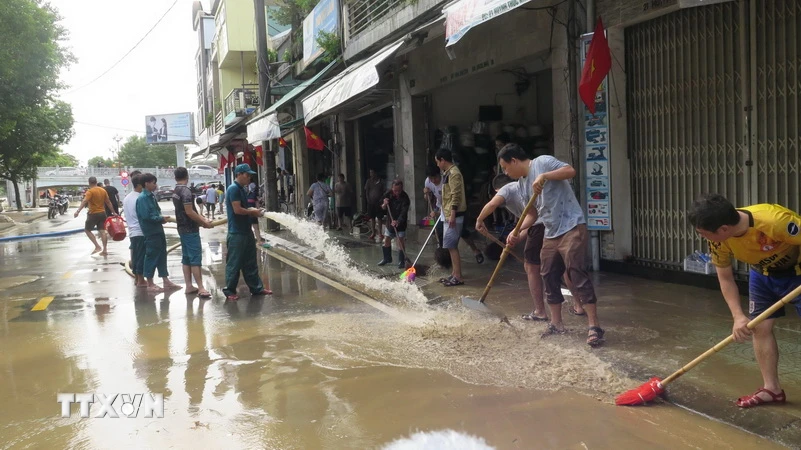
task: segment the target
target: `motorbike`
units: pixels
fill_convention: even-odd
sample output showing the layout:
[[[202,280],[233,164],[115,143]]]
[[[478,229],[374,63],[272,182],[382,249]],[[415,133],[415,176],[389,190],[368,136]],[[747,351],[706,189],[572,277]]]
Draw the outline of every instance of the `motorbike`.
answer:
[[[52,219],[56,217],[59,213],[59,207],[56,198],[50,198],[48,206],[48,219]]]
[[[61,215],[65,214],[67,210],[69,207],[69,201],[67,197],[65,196],[60,195],[56,195],[55,198],[56,201],[59,214]]]

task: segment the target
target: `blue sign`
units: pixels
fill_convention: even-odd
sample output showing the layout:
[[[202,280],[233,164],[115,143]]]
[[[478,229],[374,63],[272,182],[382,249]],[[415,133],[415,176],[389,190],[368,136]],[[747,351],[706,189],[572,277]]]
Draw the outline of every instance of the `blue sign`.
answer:
[[[304,66],[309,64],[318,57],[322,55],[323,51],[319,46],[317,39],[321,31],[329,33],[337,34],[339,27],[339,7],[338,0],[321,0],[309,15],[304,19],[303,26],[303,60]]]
[[[121,180],[121,184],[124,186],[127,186],[129,184],[129,180],[128,178],[124,178]]]

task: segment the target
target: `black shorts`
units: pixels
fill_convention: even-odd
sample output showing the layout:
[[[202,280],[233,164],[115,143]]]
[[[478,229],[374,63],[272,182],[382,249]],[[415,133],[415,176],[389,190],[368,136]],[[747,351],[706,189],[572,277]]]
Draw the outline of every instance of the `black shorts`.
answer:
[[[99,231],[104,231],[104,224],[107,217],[106,212],[99,212],[101,213],[88,214],[85,224],[85,231],[91,231],[95,229]]]
[[[352,215],[352,210],[350,206],[346,206],[348,207],[338,207],[336,208],[337,216],[341,218],[344,217],[351,217]]]
[[[367,214],[370,219],[382,219],[385,215],[385,210],[381,208],[381,204],[381,203],[368,205],[368,209]]]
[[[537,265],[541,265],[541,252],[543,245],[545,227],[544,224],[537,224],[532,226],[528,229],[524,252],[524,258],[526,263]]]

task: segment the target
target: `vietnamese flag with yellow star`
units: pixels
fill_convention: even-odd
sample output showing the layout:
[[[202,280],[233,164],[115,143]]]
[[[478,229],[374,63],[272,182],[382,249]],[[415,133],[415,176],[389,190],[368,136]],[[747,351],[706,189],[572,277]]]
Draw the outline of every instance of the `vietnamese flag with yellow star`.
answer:
[[[595,114],[595,100],[596,92],[611,69],[611,55],[602,21],[599,17],[596,25],[583,68],[581,79],[579,85],[579,93],[582,100],[592,114]]]
[[[308,128],[304,127],[306,138],[307,148],[314,150],[323,151],[325,147],[325,142]]]

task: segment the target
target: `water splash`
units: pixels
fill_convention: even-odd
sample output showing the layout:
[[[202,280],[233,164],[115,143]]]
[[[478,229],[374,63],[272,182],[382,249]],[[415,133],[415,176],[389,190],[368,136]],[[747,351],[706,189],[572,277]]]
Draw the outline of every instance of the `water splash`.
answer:
[[[423,293],[416,285],[395,279],[380,279],[363,272],[351,258],[345,249],[337,243],[317,224],[285,213],[275,212],[267,212],[264,216],[287,227],[290,231],[313,249],[323,254],[327,263],[333,266],[346,280],[372,292],[379,292],[382,298],[396,303],[401,302],[420,310],[428,310],[427,299]]]

